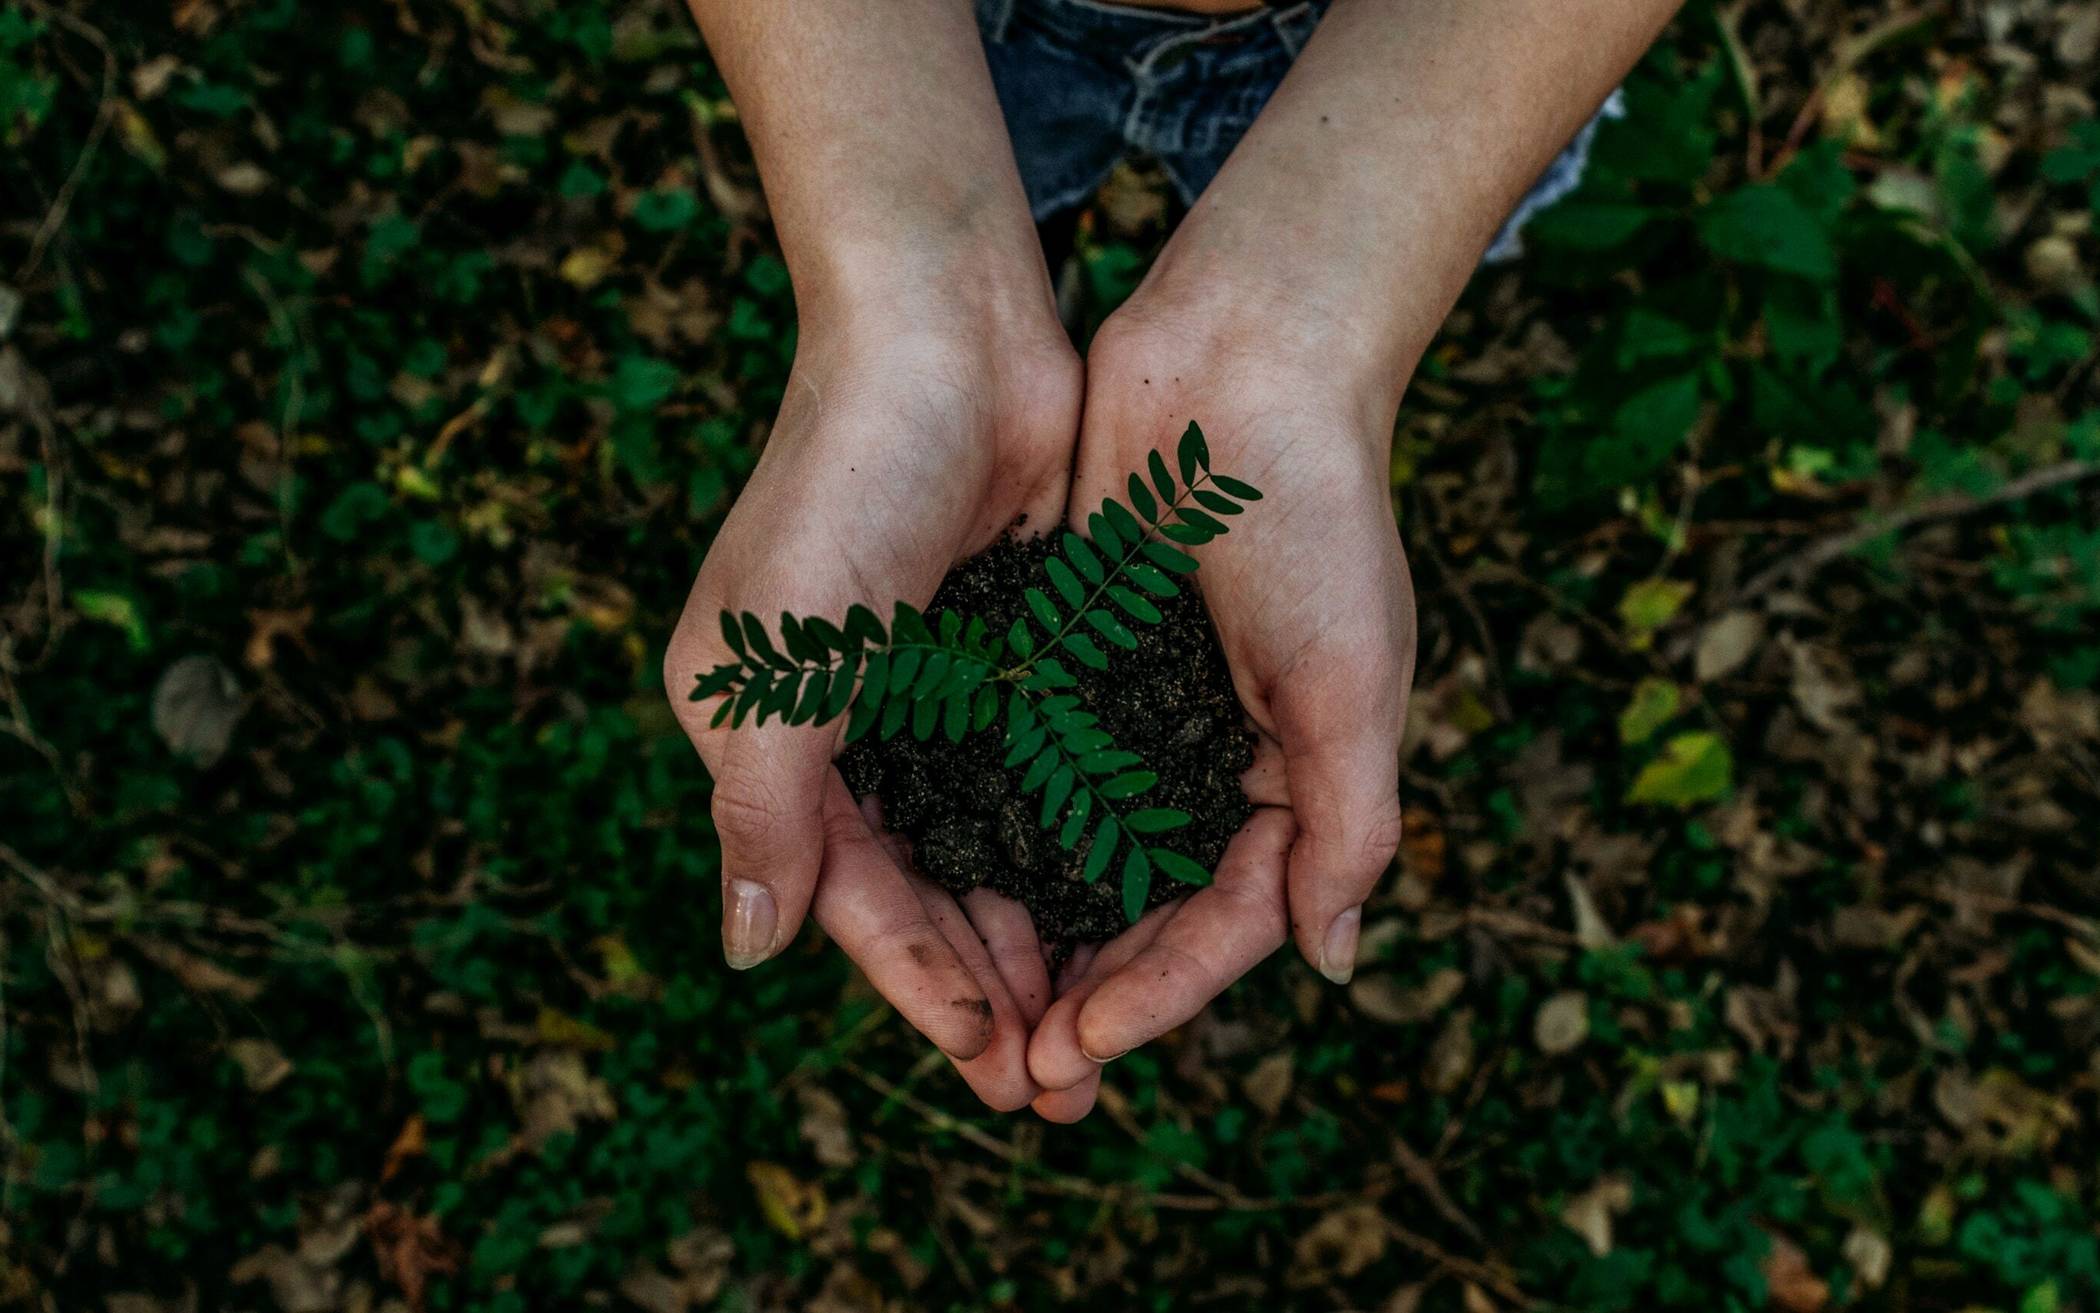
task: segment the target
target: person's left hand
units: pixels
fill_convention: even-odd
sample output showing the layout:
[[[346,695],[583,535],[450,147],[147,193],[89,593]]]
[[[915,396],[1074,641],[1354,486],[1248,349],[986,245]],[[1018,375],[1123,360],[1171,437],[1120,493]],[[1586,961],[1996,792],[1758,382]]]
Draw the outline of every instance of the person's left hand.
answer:
[[[1415,651],[1415,604],[1389,495],[1390,446],[1401,380],[1350,368],[1317,319],[1293,326],[1271,311],[1254,320],[1184,302],[1150,281],[1099,332],[1088,355],[1085,411],[1069,518],[1081,522],[1157,449],[1169,449],[1192,418],[1203,426],[1216,468],[1253,484],[1265,494],[1219,538],[1193,551],[1202,567],[1195,575],[1257,738],[1256,762],[1244,781],[1257,813],[1229,844],[1211,886],[1154,910],[1118,938],[1076,955],[1029,1044],[1029,1073],[1044,1090],[1032,1106],[1050,1121],[1075,1121],[1092,1108],[1104,1063],[1188,1020],[1292,934],[1308,961],[1339,984],[1353,971],[1362,905],[1395,855],[1400,837],[1398,754]]]

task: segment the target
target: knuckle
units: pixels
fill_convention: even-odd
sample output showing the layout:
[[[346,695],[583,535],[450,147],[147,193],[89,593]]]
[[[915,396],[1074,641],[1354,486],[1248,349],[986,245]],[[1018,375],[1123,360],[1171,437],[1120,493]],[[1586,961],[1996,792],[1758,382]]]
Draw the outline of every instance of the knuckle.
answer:
[[[753,845],[764,842],[787,817],[787,810],[778,793],[752,776],[733,776],[727,779],[718,778],[713,796],[711,809],[717,835],[725,844],[733,846]]]

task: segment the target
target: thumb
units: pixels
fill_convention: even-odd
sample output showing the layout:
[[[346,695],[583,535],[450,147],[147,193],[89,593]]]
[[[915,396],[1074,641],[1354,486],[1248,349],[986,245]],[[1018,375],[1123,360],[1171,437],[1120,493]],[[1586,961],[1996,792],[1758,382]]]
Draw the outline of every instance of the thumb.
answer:
[[[823,797],[830,766],[831,736],[801,728],[770,726],[696,736],[696,743],[714,781],[711,812],[721,851],[724,956],[729,966],[742,971],[771,958],[791,941],[802,923],[814,893],[824,848]]]
[[[1286,704],[1277,706],[1290,803],[1298,830],[1287,861],[1287,895],[1293,936],[1309,963],[1335,983],[1346,983],[1353,972],[1363,904],[1396,855],[1401,835],[1401,810],[1398,795],[1398,731],[1383,732],[1378,721]]]

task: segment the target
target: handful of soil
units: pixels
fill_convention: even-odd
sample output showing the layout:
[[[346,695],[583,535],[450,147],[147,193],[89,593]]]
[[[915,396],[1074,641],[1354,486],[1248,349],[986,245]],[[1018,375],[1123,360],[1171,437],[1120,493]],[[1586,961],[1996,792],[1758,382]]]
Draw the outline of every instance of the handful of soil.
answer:
[[[1058,947],[1110,938],[1125,928],[1120,883],[1112,871],[1091,885],[1081,875],[1089,838],[1067,852],[1038,820],[1039,800],[1022,792],[1020,770],[1005,769],[1002,734],[988,730],[952,743],[938,735],[922,742],[904,733],[883,742],[870,735],[847,749],[838,763],[849,789],[880,799],[886,827],[908,839],[916,869],[958,896],[982,885],[1024,903],[1045,943]],[[1076,693],[1120,747],[1138,753],[1160,782],[1144,796],[1144,806],[1180,808],[1194,819],[1170,837],[1173,848],[1213,871],[1228,841],[1253,812],[1238,781],[1252,762],[1252,742],[1218,640],[1199,595],[1185,577],[1180,595],[1158,601],[1162,622],[1135,628],[1137,650],[1114,652],[1106,672],[1075,665]],[[1049,540],[1006,537],[950,571],[928,608],[982,617],[996,634],[1025,614],[1024,589],[1041,584]],[[1193,891],[1191,886],[1162,877],[1152,882],[1147,906],[1159,905]]]

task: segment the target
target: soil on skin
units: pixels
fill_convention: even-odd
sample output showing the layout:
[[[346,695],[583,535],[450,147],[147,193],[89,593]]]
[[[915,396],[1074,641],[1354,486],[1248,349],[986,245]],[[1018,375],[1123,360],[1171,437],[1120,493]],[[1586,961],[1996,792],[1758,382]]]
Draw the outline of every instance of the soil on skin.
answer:
[[[853,793],[879,797],[886,827],[908,839],[916,868],[958,896],[982,884],[1025,903],[1045,943],[1062,947],[1109,938],[1125,929],[1117,861],[1099,882],[1089,886],[1080,876],[1088,840],[1067,853],[1039,822],[1040,796],[1022,794],[1019,770],[1005,770],[1003,737],[997,726],[953,744],[938,734],[921,743],[906,733],[880,743],[871,736],[848,749],[838,764]],[[1252,761],[1252,742],[1217,639],[1197,591],[1184,579],[1180,596],[1159,602],[1162,623],[1130,626],[1141,644],[1135,652],[1109,648],[1110,670],[1098,673],[1069,658],[1063,662],[1079,681],[1078,694],[1120,747],[1136,752],[1160,779],[1142,805],[1184,809],[1194,820],[1160,841],[1213,870],[1230,838],[1252,813],[1239,780]],[[1023,589],[1042,585],[1047,540],[1008,537],[953,569],[927,608],[980,616],[999,634],[1024,613]],[[1193,891],[1156,871],[1148,903],[1155,906]]]

